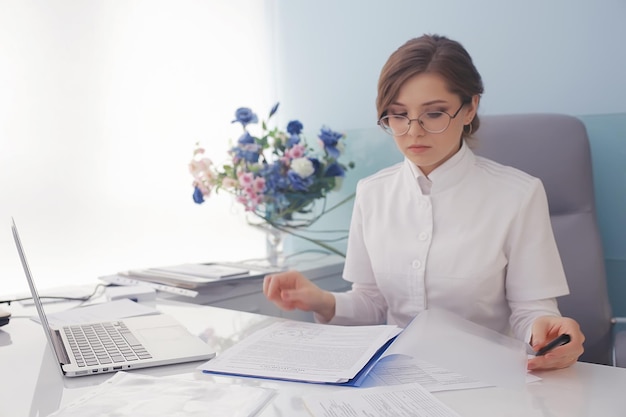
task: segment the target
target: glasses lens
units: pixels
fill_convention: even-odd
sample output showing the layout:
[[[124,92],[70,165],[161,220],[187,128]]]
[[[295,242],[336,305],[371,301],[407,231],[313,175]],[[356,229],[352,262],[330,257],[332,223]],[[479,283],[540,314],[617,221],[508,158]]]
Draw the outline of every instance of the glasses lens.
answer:
[[[444,131],[448,126],[450,122],[450,117],[447,113],[443,112],[436,111],[434,112],[428,112],[424,113],[419,117],[419,121],[422,127],[427,131],[431,133],[439,133]]]
[[[389,134],[398,136],[402,135],[408,131],[409,125],[409,120],[407,117],[399,115],[388,115],[380,119],[380,124],[383,129]]]

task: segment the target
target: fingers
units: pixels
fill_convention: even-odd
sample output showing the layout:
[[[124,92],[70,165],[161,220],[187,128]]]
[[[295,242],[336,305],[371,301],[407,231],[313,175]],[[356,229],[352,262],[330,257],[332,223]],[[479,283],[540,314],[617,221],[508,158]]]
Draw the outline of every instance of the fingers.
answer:
[[[279,292],[281,289],[288,288],[296,288],[298,284],[298,279],[305,279],[299,272],[293,271],[287,271],[276,274],[268,275],[264,277],[263,288],[264,294],[269,297],[270,296],[275,296],[277,291]]]
[[[541,369],[547,370],[548,369],[558,369],[568,367],[575,363],[583,352],[582,345],[570,342],[568,344],[557,347],[542,356],[540,356],[530,359],[528,363],[528,369],[532,370]]]
[[[545,355],[533,358],[528,361],[528,370],[549,369],[556,369],[568,367],[575,363],[584,351],[583,345],[585,338],[577,322],[570,318],[565,317],[543,316],[536,319],[533,324],[531,341],[533,350],[537,351],[562,334],[566,334],[570,336],[570,342],[566,344],[556,347],[545,354]]]
[[[306,299],[301,300],[303,293],[302,289],[308,285],[309,281],[300,273],[296,271],[289,271],[270,275],[264,277],[263,286],[263,292],[268,299],[276,304],[281,308],[287,310],[291,310],[295,308],[300,308],[298,304],[306,301]]]
[[[268,275],[264,277],[263,284],[263,292],[267,299],[271,301],[273,301],[273,296],[274,295],[270,294],[270,290],[269,288],[271,283],[272,277],[271,275]]]
[[[264,277],[263,286],[263,291],[266,297],[271,301],[278,304],[281,303],[282,299],[281,297],[282,287],[281,277],[274,275],[269,275]]]
[[[284,310],[292,310],[297,309],[305,311],[312,311],[320,315],[324,320],[329,321],[335,316],[335,297],[329,292],[323,290],[309,280],[299,272],[295,271],[289,271],[270,275],[264,277],[263,286],[263,292],[268,299]]]

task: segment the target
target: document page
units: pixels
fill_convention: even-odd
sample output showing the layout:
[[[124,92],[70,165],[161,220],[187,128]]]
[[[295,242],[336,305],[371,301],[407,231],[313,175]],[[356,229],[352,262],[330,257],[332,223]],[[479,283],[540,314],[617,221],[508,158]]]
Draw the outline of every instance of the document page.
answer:
[[[396,354],[410,356],[416,359],[423,360],[443,368],[484,383],[515,389],[523,389],[527,372],[526,368],[527,362],[526,346],[523,342],[467,320],[453,313],[441,309],[431,308],[421,313],[410,322],[401,335],[396,338],[386,351],[384,357]]]
[[[302,397],[306,406],[314,417],[413,417],[417,416],[424,417],[460,417],[457,413],[441,402],[418,384],[406,384],[388,387],[366,388],[361,388],[350,390],[344,390],[335,393],[314,395]]]
[[[118,372],[110,379],[92,391],[54,413],[49,417],[94,417],[107,416],[124,417],[151,416],[222,417],[252,417],[271,400],[275,393],[270,389],[237,385],[221,384],[209,381],[187,379],[179,376],[166,376],[156,377],[122,372]]]
[[[396,326],[383,325],[375,326],[340,326],[292,321],[282,321],[274,324],[251,335],[199,367],[202,371],[239,375],[322,383],[342,383],[354,378],[384,344],[399,333],[401,329]]]
[[[393,356],[382,358],[368,374],[367,378],[361,387],[385,386],[398,385],[412,383],[418,383],[430,392],[479,388],[492,386],[492,385],[481,382],[451,371],[436,366],[428,362],[406,357]]]

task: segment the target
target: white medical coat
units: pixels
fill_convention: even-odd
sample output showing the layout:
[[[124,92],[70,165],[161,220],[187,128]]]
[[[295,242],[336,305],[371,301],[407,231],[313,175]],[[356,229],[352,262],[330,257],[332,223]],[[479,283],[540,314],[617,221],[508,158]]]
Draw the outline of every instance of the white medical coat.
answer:
[[[458,153],[431,173],[427,179],[408,159],[359,181],[353,210],[343,278],[353,283],[352,291],[336,294],[336,314],[330,324],[366,324],[389,323],[404,327],[420,312],[430,307],[444,308],[491,329],[529,341],[531,323],[540,315],[560,315],[554,297],[568,294],[568,287],[551,226],[546,195],[541,181],[521,171],[475,155],[464,143]]]

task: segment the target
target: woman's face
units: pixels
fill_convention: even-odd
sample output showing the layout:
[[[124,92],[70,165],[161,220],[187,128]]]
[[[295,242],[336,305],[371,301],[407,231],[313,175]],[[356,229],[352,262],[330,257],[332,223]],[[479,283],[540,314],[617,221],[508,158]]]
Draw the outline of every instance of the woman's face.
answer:
[[[471,102],[463,105],[455,118],[451,119],[449,125],[446,130],[440,133],[428,133],[416,120],[411,122],[409,131],[403,135],[393,137],[400,151],[411,161],[420,168],[424,175],[428,176],[432,171],[453,156],[460,148],[463,126],[470,123],[475,115],[478,102],[478,96],[474,96]],[[462,104],[460,97],[448,91],[445,81],[439,74],[423,73],[415,76],[406,81],[400,89],[397,99],[387,108],[387,114],[403,115],[411,119],[417,119],[426,112],[444,111],[452,117]],[[424,115],[424,119],[428,116]]]

